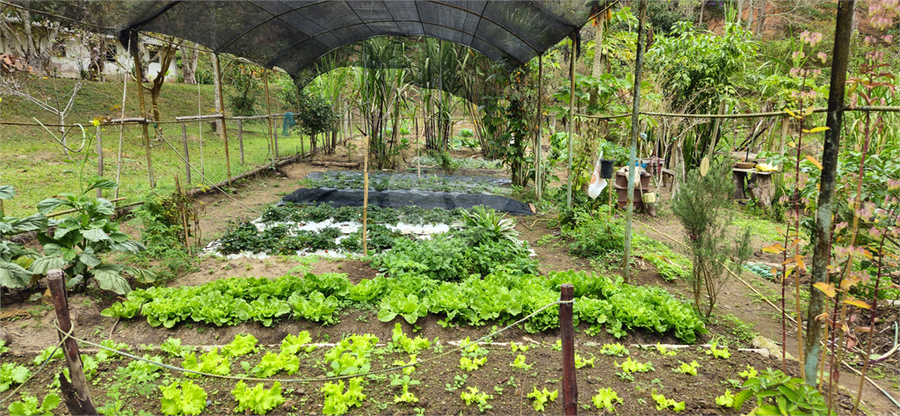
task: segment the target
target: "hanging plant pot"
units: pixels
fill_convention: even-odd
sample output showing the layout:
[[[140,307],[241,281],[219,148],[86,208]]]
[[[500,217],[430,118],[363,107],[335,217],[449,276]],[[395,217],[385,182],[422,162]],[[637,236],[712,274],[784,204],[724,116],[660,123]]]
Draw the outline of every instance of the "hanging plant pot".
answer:
[[[614,160],[602,159],[600,162],[600,177],[604,179],[611,179],[613,174],[614,166]]]

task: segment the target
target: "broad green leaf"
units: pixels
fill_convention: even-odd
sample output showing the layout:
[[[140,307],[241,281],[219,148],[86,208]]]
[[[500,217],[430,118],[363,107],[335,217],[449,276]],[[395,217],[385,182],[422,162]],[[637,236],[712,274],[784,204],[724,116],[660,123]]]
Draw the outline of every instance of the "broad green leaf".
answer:
[[[101,179],[91,184],[88,190],[98,189],[102,189],[111,190],[117,188],[117,184],[114,181],[110,180]]]
[[[106,264],[96,267],[92,269],[94,279],[96,280],[101,289],[114,292],[121,295],[127,294],[131,289],[127,281],[119,274],[123,270],[122,266]]]
[[[40,275],[47,275],[48,272],[53,269],[61,269],[65,267],[67,263],[61,256],[55,255],[49,255],[51,256],[46,256],[36,259],[29,268],[32,273]]]
[[[62,205],[68,205],[67,201],[56,198],[49,198],[39,202],[37,206],[39,213],[46,215],[50,213],[58,207]]]
[[[93,253],[93,251],[87,252],[89,251],[85,251],[80,253],[78,257],[79,261],[80,261],[89,267],[93,267],[100,266],[101,262]]]
[[[4,186],[0,186],[0,200],[7,200],[11,199],[15,197],[15,188],[10,185],[2,185]]]
[[[44,215],[39,214],[35,214],[30,216],[13,221],[11,225],[15,232],[23,232],[39,230],[43,230],[47,228],[48,220]]]
[[[31,282],[32,272],[29,271],[17,264],[0,260],[0,286],[12,288],[19,288],[28,286]]]
[[[122,271],[129,274],[139,281],[143,283],[151,283],[155,281],[156,277],[155,273],[148,270],[125,266]]]
[[[86,240],[93,242],[97,242],[109,239],[109,237],[102,229],[96,228],[92,228],[90,229],[81,231],[81,233]]]

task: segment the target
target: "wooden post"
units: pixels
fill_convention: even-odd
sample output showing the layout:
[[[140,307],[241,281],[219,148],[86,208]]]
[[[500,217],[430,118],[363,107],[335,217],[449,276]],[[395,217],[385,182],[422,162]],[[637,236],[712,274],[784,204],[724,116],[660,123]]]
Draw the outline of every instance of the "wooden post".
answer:
[[[214,63],[215,77],[217,81],[216,87],[220,98],[218,102],[218,108],[219,114],[222,118],[221,129],[224,141],[227,175],[227,182],[230,186],[232,176],[231,173],[229,151],[228,145],[227,130],[225,116],[224,101],[222,91],[221,73],[220,68],[220,63],[218,54],[214,54]]]
[[[573,302],[574,296],[574,285],[566,283],[561,285],[561,291],[559,311],[561,334],[561,338],[563,361],[563,377],[562,381],[563,409],[565,415],[577,415],[577,390],[575,366],[574,349]]]
[[[364,133],[362,139],[364,143],[364,159],[363,163],[364,171],[364,196],[362,218],[362,247],[364,256],[367,256],[367,218],[368,196],[368,192],[369,188],[368,183],[368,152],[369,154],[368,136]]]
[[[641,74],[644,50],[643,39],[643,33],[647,7],[647,0],[641,0],[640,2],[634,82],[631,135],[631,145],[629,153],[629,169],[627,190],[626,223],[624,247],[624,282],[628,284],[630,277],[630,268],[632,233],[632,220],[633,216],[635,175],[637,170],[637,143],[639,139],[639,111]]]
[[[241,164],[245,164],[245,157],[242,136],[243,131],[242,126],[242,119],[238,119],[238,139],[239,143],[240,155]]]
[[[102,143],[101,130],[101,126],[97,124],[96,128],[97,150],[98,157],[97,170],[97,175],[102,178],[103,175],[103,169],[104,161]],[[102,190],[97,188],[97,198],[102,198]]]
[[[140,113],[140,117],[145,120],[141,122],[147,164],[149,185],[151,189],[155,188],[154,174],[153,174],[151,149],[149,141],[149,137],[148,124],[146,120],[146,105],[144,96],[142,83],[143,71],[140,58],[140,53],[139,48],[132,53],[135,70],[135,81],[137,85],[137,94],[139,99]]]
[[[537,200],[540,201],[542,196],[542,175],[542,122],[543,114],[542,116],[543,78],[542,53],[539,57],[539,74],[538,85],[537,122],[537,130],[536,145],[535,149],[536,153],[535,160],[535,192]]]
[[[573,190],[572,167],[573,160],[574,122],[575,91],[576,38],[574,32],[571,36],[570,67],[569,76],[570,74],[570,98],[568,119],[567,128],[568,155],[567,172],[567,207],[571,209],[572,205]]]
[[[187,139],[186,128],[186,123],[182,122],[181,124],[182,128],[182,138],[184,154],[185,159],[186,179],[188,186],[192,183],[191,176],[191,169],[189,151]]]
[[[273,126],[270,102],[269,88],[268,77],[268,70],[264,69],[263,71],[264,75],[264,84],[266,104],[267,117],[268,135],[272,143],[272,158],[273,168],[276,160],[278,156],[277,139],[275,135],[273,135],[274,128]]]
[[[86,379],[83,370],[83,366],[76,341],[69,337],[63,344],[62,348],[68,365],[71,384],[62,373],[59,377],[64,399],[71,415],[98,415],[92,400]],[[71,330],[72,326],[63,278],[64,274],[61,269],[54,269],[49,271],[47,279],[59,326],[62,331],[58,334],[61,340]]]

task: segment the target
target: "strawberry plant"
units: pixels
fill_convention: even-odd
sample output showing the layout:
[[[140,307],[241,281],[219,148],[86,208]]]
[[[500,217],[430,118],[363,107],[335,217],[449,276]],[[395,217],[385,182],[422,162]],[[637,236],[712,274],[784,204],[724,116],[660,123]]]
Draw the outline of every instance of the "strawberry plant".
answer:
[[[551,403],[557,399],[558,395],[558,388],[552,392],[549,392],[545,387],[541,392],[535,387],[533,387],[533,392],[528,394],[527,397],[532,399],[533,401],[532,405],[536,411],[544,411],[546,403]]]
[[[160,385],[159,387],[163,396],[161,399],[161,413],[164,415],[200,415],[206,407],[207,395],[206,391],[201,387],[196,385],[191,381],[183,381],[179,387],[179,381],[175,381],[168,385]]]
[[[39,407],[36,396],[27,395],[23,395],[22,400],[13,402],[8,407],[9,415],[20,415],[24,416],[37,415],[50,416],[60,403],[60,397],[55,393],[48,393],[44,398]]]
[[[258,383],[254,388],[249,389],[242,379],[236,385],[231,393],[238,402],[238,406],[234,412],[252,411],[256,415],[264,415],[273,409],[282,404],[285,400],[282,394],[281,384],[276,381],[271,389],[266,390],[262,383]]]
[[[325,397],[323,411],[324,415],[341,415],[346,413],[352,406],[359,406],[366,397],[366,395],[362,393],[363,389],[362,383],[363,379],[360,376],[349,379],[346,393],[344,390],[344,383],[341,379],[334,383],[329,382],[323,385],[321,390]]]
[[[597,394],[591,397],[593,403],[598,409],[605,408],[609,412],[615,412],[614,404],[618,403],[621,404],[622,400],[612,388],[600,388]]]

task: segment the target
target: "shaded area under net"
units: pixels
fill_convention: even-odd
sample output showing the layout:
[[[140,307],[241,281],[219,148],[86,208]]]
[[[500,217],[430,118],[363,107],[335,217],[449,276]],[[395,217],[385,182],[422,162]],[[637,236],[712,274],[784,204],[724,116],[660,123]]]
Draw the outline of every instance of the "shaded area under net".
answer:
[[[429,209],[434,208],[443,208],[449,210],[456,208],[469,209],[475,206],[480,205],[502,212],[519,215],[529,215],[533,214],[528,204],[508,197],[488,194],[471,194],[406,190],[389,190],[381,191],[369,190],[369,205],[382,207],[398,208],[411,205]],[[347,206],[363,206],[363,190],[324,188],[300,188],[282,199],[281,203],[305,204],[328,203],[338,207]]]
[[[501,194],[509,192],[510,178],[470,175],[458,175],[431,173],[420,175],[411,173],[373,172],[368,174],[370,190],[416,190],[438,192],[456,192],[472,194],[479,193]],[[335,188],[342,189],[362,189],[364,184],[363,173],[356,171],[315,171],[309,173],[305,179],[309,187]]]

